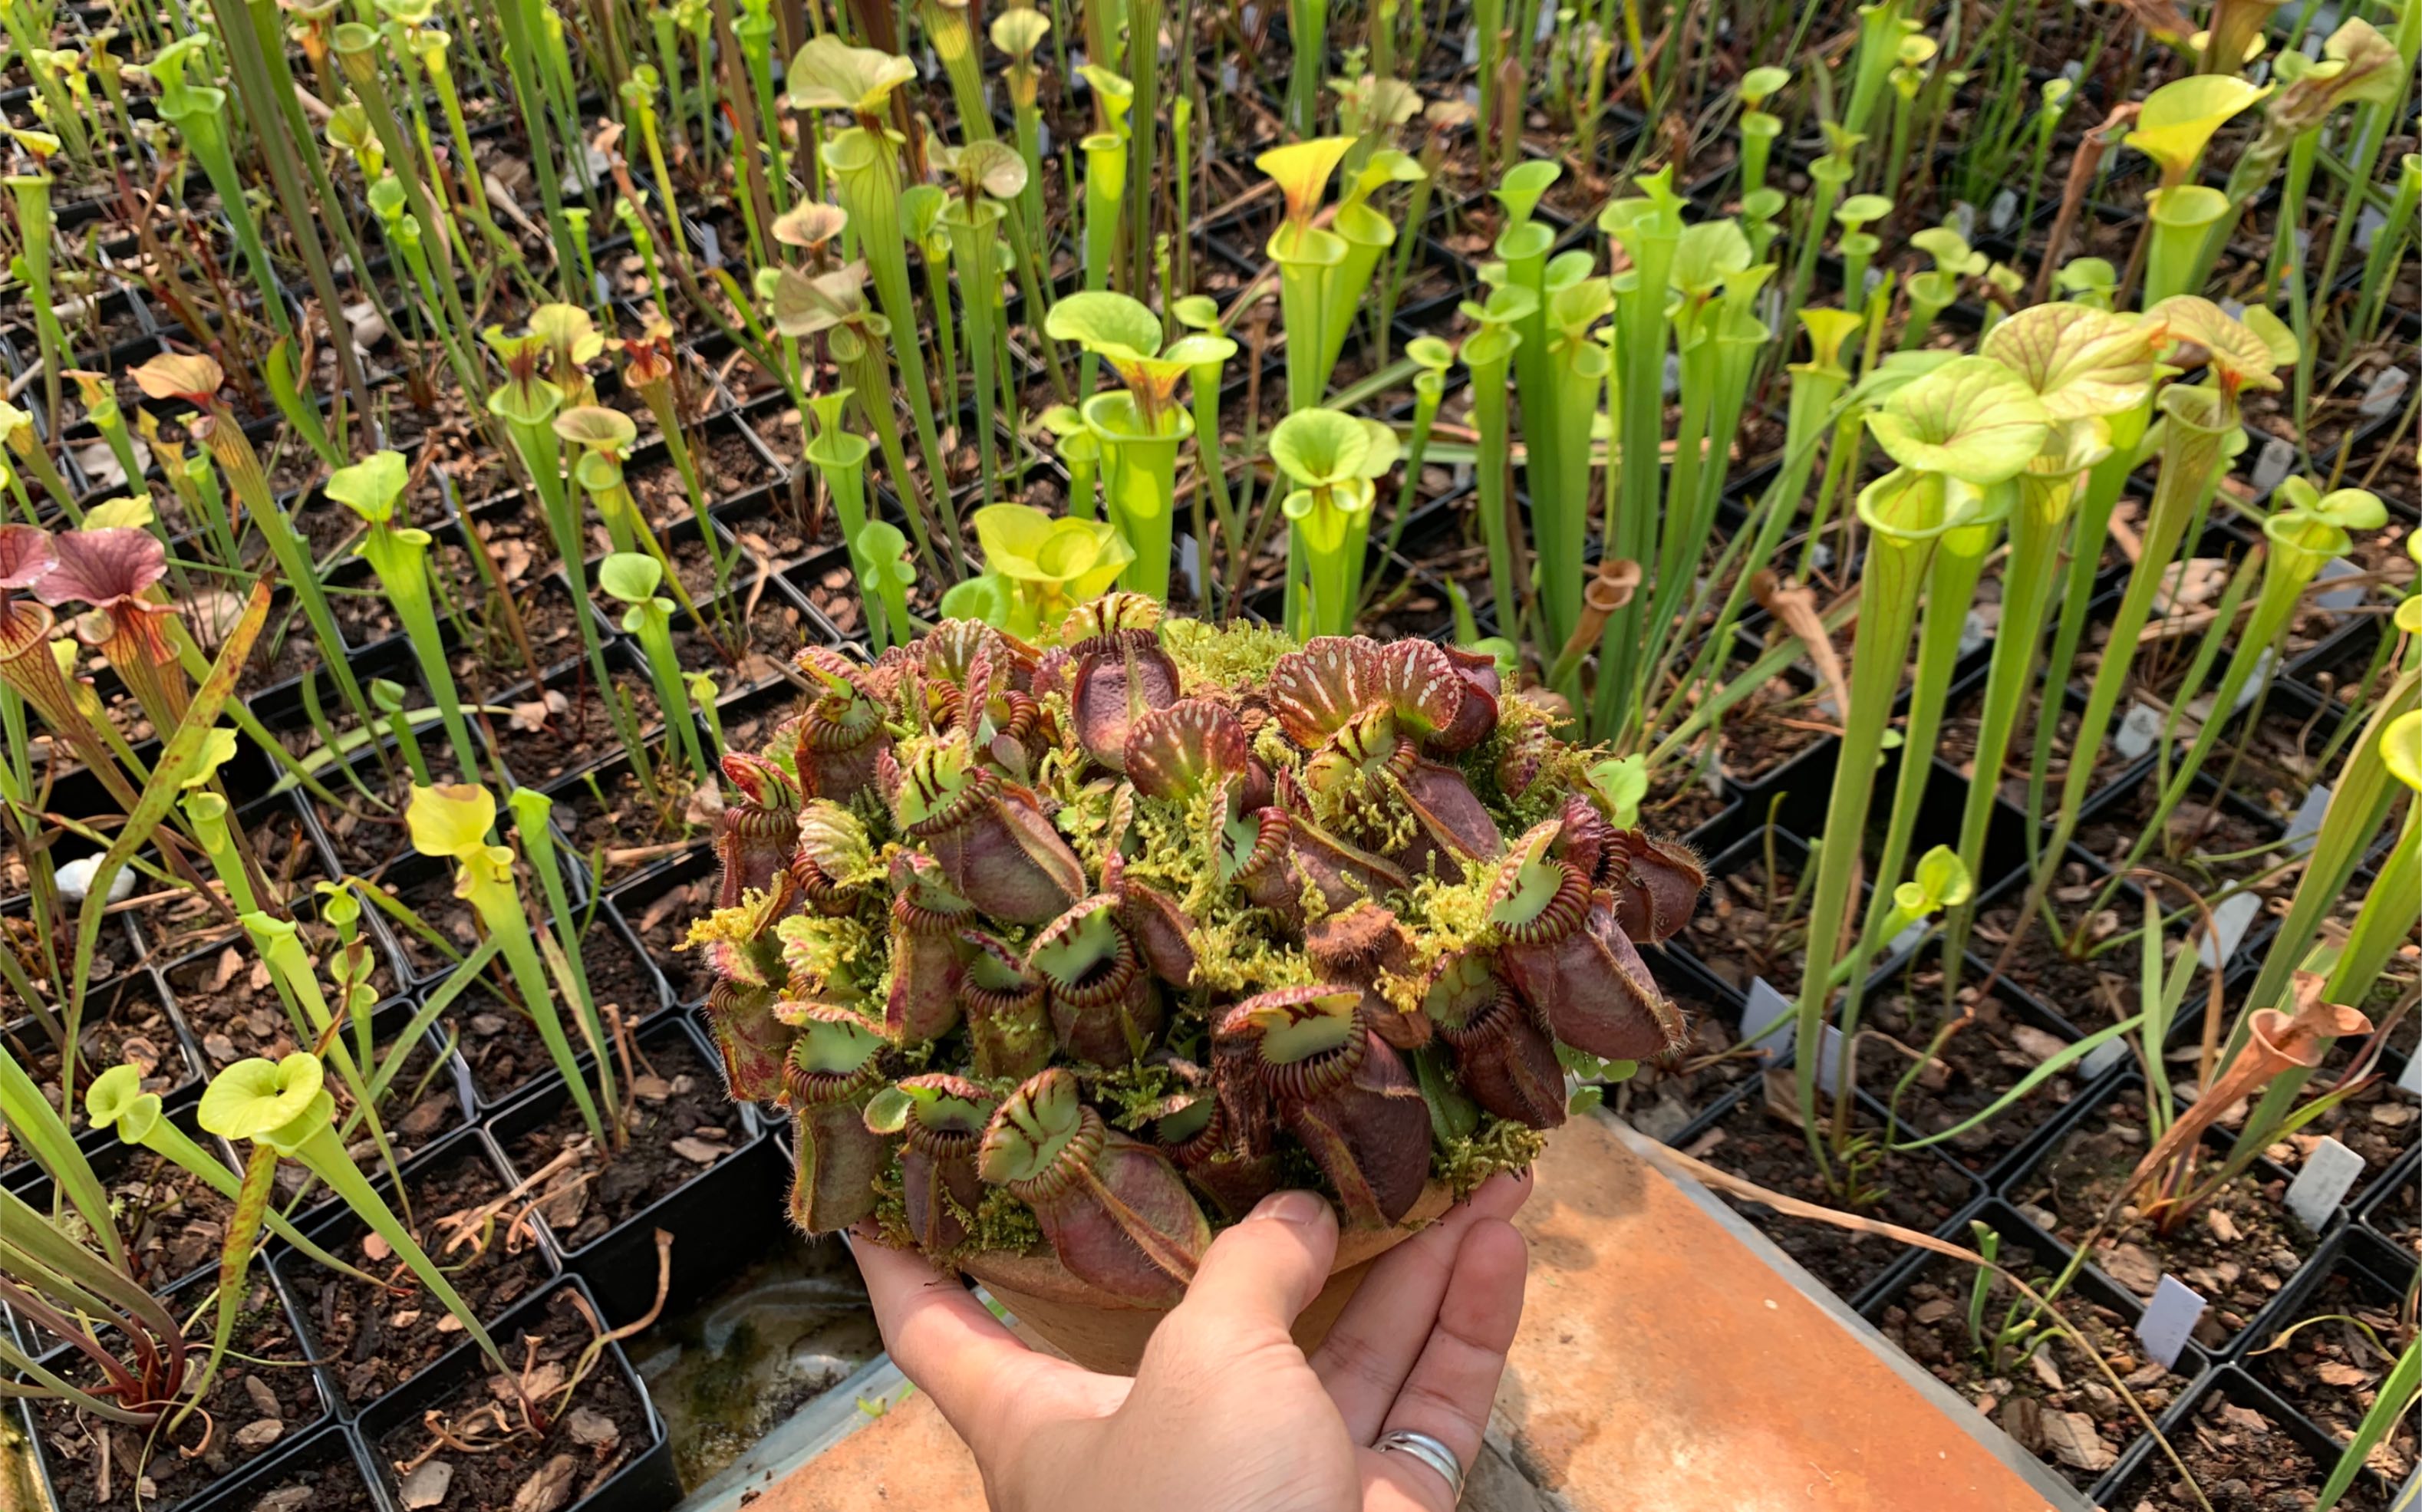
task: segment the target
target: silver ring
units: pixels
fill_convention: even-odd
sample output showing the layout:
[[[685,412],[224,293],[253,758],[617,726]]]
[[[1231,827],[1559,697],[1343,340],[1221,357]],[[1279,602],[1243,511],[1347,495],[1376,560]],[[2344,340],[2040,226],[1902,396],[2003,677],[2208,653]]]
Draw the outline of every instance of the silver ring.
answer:
[[[1450,1492],[1450,1505],[1459,1501],[1465,1479],[1464,1469],[1455,1454],[1439,1440],[1428,1434],[1408,1429],[1398,1429],[1385,1433],[1374,1446],[1379,1453],[1397,1452],[1406,1453],[1430,1468],[1445,1481]]]

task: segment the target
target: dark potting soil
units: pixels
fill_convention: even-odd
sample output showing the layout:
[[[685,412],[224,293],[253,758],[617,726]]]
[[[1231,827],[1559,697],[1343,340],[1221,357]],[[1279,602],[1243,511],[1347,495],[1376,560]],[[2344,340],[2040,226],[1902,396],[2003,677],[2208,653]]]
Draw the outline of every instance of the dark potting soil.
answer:
[[[1710,773],[1702,773],[1686,762],[1675,762],[1655,774],[1639,811],[1643,826],[1656,833],[1676,837],[1687,835],[1719,815],[1730,801]]]
[[[1816,708],[1817,694],[1802,689],[1785,676],[1770,678],[1728,713],[1722,722],[1722,768],[1737,783],[1753,784],[1772,773],[1792,756],[1839,730],[1838,720]]]
[[[2055,1299],[2056,1314],[2085,1340],[2092,1355],[2048,1322],[2005,1345],[1996,1339],[2003,1327],[2029,1317],[2030,1306],[1999,1276],[1989,1282],[1980,1348],[1968,1326],[1974,1274],[1945,1260],[1930,1265],[1877,1317],[1878,1327],[1887,1338],[2080,1489],[2092,1486],[2143,1431],[2143,1424],[2127,1402],[2131,1394],[2147,1418],[2159,1419],[2189,1383],[2187,1378],[2143,1356],[2130,1318],[2071,1292]],[[2023,1275],[2040,1296],[2057,1278],[2037,1268],[2027,1252],[2005,1246],[1998,1261]],[[2025,1347],[2038,1338],[2044,1342],[2030,1354]]]
[[[621,749],[621,738],[603,700],[585,660],[542,687],[526,687],[508,697],[506,717],[491,717],[491,726],[503,759],[521,786],[545,786],[565,775],[610,759]],[[653,681],[641,670],[617,667],[613,671],[613,685],[629,702],[643,732],[661,728]]]
[[[661,966],[678,1003],[700,1001],[715,979],[700,952],[678,950],[693,921],[712,911],[720,881],[717,873],[711,869],[697,878],[669,886],[648,900],[624,908],[624,916],[651,957]]]
[[[575,1292],[567,1287],[549,1298],[543,1315],[517,1337],[496,1341],[521,1377],[519,1385],[475,1358],[461,1383],[409,1421],[391,1427],[370,1445],[392,1491],[424,1472],[421,1487],[441,1482],[446,1488],[439,1506],[463,1512],[498,1512],[507,1507],[567,1506],[583,1499],[652,1444],[646,1407],[608,1355],[600,1355],[564,1397],[584,1350],[602,1330],[582,1314]],[[533,1434],[519,1406],[524,1395],[554,1412],[543,1436]]]
[[[268,1480],[250,1505],[249,1512],[376,1512],[376,1503],[343,1439],[333,1437],[323,1441],[324,1448],[289,1465]]]
[[[2266,1155],[2289,1172],[2298,1171],[2322,1138],[2334,1138],[2362,1158],[2365,1166],[2346,1200],[2351,1204],[2358,1201],[2422,1136],[2422,1104],[2414,1095],[2398,1091],[2385,1076],[2377,1075],[2340,1103],[2266,1150]],[[2312,1086],[2316,1092],[2335,1084],[2336,1066],[2327,1063]]]
[[[1895,989],[1870,998],[1861,1027],[1888,1036],[1911,1051],[1933,1053],[1904,1094],[1895,1091],[1914,1063],[1910,1056],[1864,1037],[1859,1059],[1861,1087],[1894,1106],[1896,1115],[1920,1136],[1932,1136],[1958,1127],[1987,1110],[2068,1042],[2015,1016],[2000,997],[1962,987],[1948,1036],[1934,1048],[1937,1032],[1944,1027],[1941,967],[1931,958],[1895,982]],[[2082,1088],[2076,1076],[2066,1071],[2046,1081],[1984,1124],[1944,1141],[1937,1148],[1973,1172],[1986,1172],[2068,1106]]]
[[[422,1287],[410,1268],[375,1235],[363,1235],[333,1252],[384,1284],[376,1288],[299,1257],[288,1276],[298,1303],[316,1331],[318,1349],[346,1400],[362,1407],[410,1378],[465,1339],[459,1321]],[[411,1178],[409,1191],[412,1233],[481,1322],[490,1324],[548,1279],[549,1272],[533,1227],[520,1221],[527,1197],[498,1203],[509,1189],[477,1146],[464,1144],[456,1158]]]
[[[165,1509],[188,1500],[291,1435],[298,1435],[320,1422],[325,1413],[303,1350],[262,1268],[251,1270],[226,1358],[198,1412],[180,1429],[176,1441],[147,1443],[143,1430],[86,1417],[60,1400],[37,1400],[35,1421],[47,1456],[59,1512],[95,1512],[126,1506],[139,1497],[143,1505]],[[188,1370],[199,1371],[215,1324],[215,1307],[206,1308],[187,1336]],[[216,1284],[215,1273],[168,1304],[180,1318],[202,1307]],[[61,1371],[74,1384],[89,1387],[99,1383],[99,1369],[79,1356]],[[106,1473],[102,1465],[104,1433],[109,1436]]]
[[[104,1183],[136,1279],[149,1290],[161,1291],[208,1267],[215,1268],[233,1205],[201,1178],[147,1150],[130,1150],[126,1170]]]
[[[2286,1182],[2257,1167],[2230,1180],[2164,1234],[2141,1211],[2142,1192],[2119,1206],[2113,1220],[2094,1239],[2090,1258],[2109,1278],[2138,1297],[2149,1299],[2164,1273],[2172,1274],[2211,1301],[2194,1336],[2208,1349],[2232,1339],[2295,1273],[2319,1242],[2281,1207]],[[2086,1242],[2148,1148],[2141,1091],[2124,1091],[2066,1137],[2038,1169],[2013,1186],[2019,1205],[2037,1223],[2071,1246]],[[2207,1146],[2198,1159],[2194,1181],[2201,1185],[2218,1174],[2222,1158]]]
[[[677,621],[671,633],[679,664],[685,671],[709,670],[727,691],[780,678],[782,669],[800,649],[822,637],[797,606],[766,584],[745,590],[719,613],[714,606],[700,604],[700,613],[707,616],[712,632],[692,622]]]
[[[536,1024],[523,1011],[476,988],[466,991],[440,1021],[440,1032],[453,1037],[472,1075],[476,1094],[484,1106],[499,1106],[517,1091],[554,1067]]]
[[[2029,705],[2016,725],[2000,776],[1999,796],[2015,807],[2025,808],[2032,764],[2040,733],[2033,694]],[[1938,743],[1938,754],[1973,780],[1983,697],[1981,690],[1958,701],[1946,716]],[[2047,766],[2047,805],[2055,805],[2067,776],[2079,721],[2077,713],[2063,707],[2051,736]],[[2098,752],[2091,784],[2100,790],[2127,764],[2107,740]]]
[[[1952,1167],[1928,1155],[1877,1153],[1859,1176],[1868,1198],[1850,1210],[1830,1192],[1814,1166],[1802,1129],[1770,1113],[1765,1098],[1750,1095],[1685,1152],[1777,1193],[1927,1233],[1948,1221],[1972,1194],[1971,1185]],[[1760,1205],[1728,1195],[1724,1199],[1795,1260],[1838,1294],[1848,1298],[1878,1279],[1907,1252],[1898,1242],[1877,1235],[1851,1232],[1813,1221],[1781,1216]],[[1769,1073],[1773,1096],[1787,1103],[1793,1096],[1788,1069]],[[1871,1140],[1878,1133],[1862,1114],[1860,1135]],[[1820,1096],[1820,1107],[1830,1108],[1831,1099]]]
[[[165,1095],[193,1084],[192,1071],[165,1011],[147,975],[127,978],[121,991],[94,994],[77,1039],[80,1065],[73,1106],[63,1110],[71,1131],[81,1134],[89,1127],[82,1093],[95,1076],[112,1066],[132,1062],[141,1070],[141,1090]],[[19,1020],[0,1037],[55,1109],[61,1106],[61,1055],[39,1025],[31,1020]],[[0,1165],[7,1165],[9,1142],[0,1135]]]
[[[2277,1512],[2283,1508],[2310,1506],[2333,1466],[2317,1458],[2298,1439],[2257,1409],[2239,1405],[2216,1390],[2206,1397],[2170,1442],[2213,1512]],[[2112,1504],[2138,1512],[2199,1512],[2199,1504],[2167,1457],[2155,1455]],[[2358,1481],[2338,1504],[2349,1512],[2384,1512],[2387,1504],[2377,1487]]]
[[[693,777],[676,743],[659,736],[645,747],[645,756],[658,791],[653,800],[643,791],[633,764],[623,762],[570,785],[558,795],[555,815],[571,843],[585,858],[599,858],[605,885],[609,887],[653,860],[623,860],[616,853],[708,838],[705,829],[684,821]],[[734,743],[729,749],[748,749]]]
[[[2278,830],[2192,791],[2172,808],[2162,828],[2137,863],[2177,879],[2210,903],[2237,884],[2262,894],[2293,888],[2293,875],[2276,874],[2281,858],[2264,848],[2278,838]],[[2136,841],[2149,827],[2161,797],[2159,780],[2149,775],[2100,817],[2079,827],[2077,843],[2116,870],[2126,862]]]
[[[2378,1398],[2381,1386],[2395,1362],[2395,1351],[2411,1345],[2414,1337],[2393,1292],[2342,1267],[2332,1271],[2265,1345],[2247,1355],[2247,1368],[2338,1441],[2349,1441]],[[2367,1459],[2392,1485],[2403,1485],[2422,1461],[2422,1441],[2410,1412],[2397,1422]]]
[[[561,1157],[571,1157],[538,1184],[540,1210],[567,1252],[584,1246],[733,1153],[744,1134],[739,1111],[726,1099],[719,1071],[698,1056],[684,1040],[675,1039],[648,1049],[626,1088],[631,1104],[623,1119],[625,1147],[602,1161],[574,1104],[567,1097],[548,1122],[513,1139],[507,1152],[517,1173],[526,1180]]]
[[[1738,870],[1711,880],[1709,890],[1679,941],[1724,984],[1744,990],[1760,975],[1784,989],[1800,981],[1805,956],[1806,927],[1804,897],[1794,906],[1793,891],[1800,884],[1796,856],[1778,851],[1778,868],[1771,879],[1763,857],[1754,858]]]

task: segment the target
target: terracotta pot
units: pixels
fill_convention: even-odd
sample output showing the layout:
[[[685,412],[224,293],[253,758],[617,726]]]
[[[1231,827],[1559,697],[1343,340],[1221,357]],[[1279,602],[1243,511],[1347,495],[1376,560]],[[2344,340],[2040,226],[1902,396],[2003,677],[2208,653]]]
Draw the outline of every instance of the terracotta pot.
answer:
[[[960,1268],[982,1284],[1013,1314],[1017,1324],[1085,1368],[1109,1374],[1134,1375],[1150,1336],[1167,1310],[1117,1303],[1071,1278],[1052,1256],[987,1252],[960,1261]],[[1389,1229],[1344,1230],[1328,1283],[1298,1317],[1292,1331],[1298,1346],[1308,1353],[1319,1347],[1376,1259],[1428,1225],[1448,1209],[1453,1198],[1445,1185],[1432,1180],[1401,1222]]]

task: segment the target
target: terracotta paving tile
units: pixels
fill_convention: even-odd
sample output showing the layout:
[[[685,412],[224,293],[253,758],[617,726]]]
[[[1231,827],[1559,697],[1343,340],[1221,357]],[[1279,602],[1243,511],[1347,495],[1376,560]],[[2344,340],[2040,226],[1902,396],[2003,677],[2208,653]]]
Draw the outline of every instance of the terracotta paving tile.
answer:
[[[1633,1152],[1609,1123],[1588,1118],[1559,1131],[1541,1164],[1539,1189],[1519,1221],[1533,1252],[1526,1316],[1498,1403],[1487,1462],[1476,1468],[1465,1504],[1475,1512],[2047,1512],[2082,1504],[2050,1499],[1816,1302],[1801,1293],[1726,1222]],[[751,1512],[856,1512],[868,1507],[912,1504],[920,1512],[982,1512],[982,1486],[964,1450],[925,1397],[915,1396],[750,1502]]]

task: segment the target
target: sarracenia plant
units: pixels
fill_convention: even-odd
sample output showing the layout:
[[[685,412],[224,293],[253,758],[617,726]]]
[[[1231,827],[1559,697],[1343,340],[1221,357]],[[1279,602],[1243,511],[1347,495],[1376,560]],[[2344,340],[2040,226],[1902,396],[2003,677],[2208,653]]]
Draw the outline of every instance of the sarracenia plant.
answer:
[[[360,515],[368,529],[355,553],[370,561],[415,654],[424,685],[443,722],[462,775],[475,778],[481,768],[446,656],[427,572],[427,554],[432,539],[427,531],[396,522],[396,514],[409,478],[409,465],[401,453],[385,449],[361,462],[332,473],[323,488],[328,496]]]
[[[1173,400],[1178,384],[1191,377],[1197,367],[1234,356],[1235,344],[1227,338],[1190,333],[1163,347],[1161,322],[1138,301],[1117,293],[1086,291],[1065,297],[1046,316],[1046,329],[1055,339],[1076,341],[1109,363],[1126,388],[1091,396],[1082,404],[1083,418],[1103,448],[1108,516],[1137,555],[1122,577],[1122,586],[1165,602],[1172,560],[1176,463],[1179,448],[1194,432],[1194,418]]]
[[[789,102],[794,109],[847,111],[855,124],[826,137],[821,153],[872,273],[878,303],[899,339],[892,347],[915,426],[924,475],[894,475],[893,487],[904,499],[931,500],[942,512],[945,559],[955,574],[963,567],[955,508],[951,498],[921,345],[921,324],[912,299],[899,202],[903,186],[899,138],[886,121],[892,92],[916,76],[915,65],[905,58],[848,45],[833,33],[812,39],[793,60],[789,72]],[[889,383],[868,385],[859,375],[860,403],[889,405],[895,402]]]
[[[1382,423],[1315,406],[1296,411],[1279,422],[1268,437],[1270,456],[1296,486],[1281,502],[1290,527],[1284,625],[1297,639],[1349,634],[1360,606],[1360,588],[1377,480],[1393,468],[1399,449],[1394,431]]]
[[[267,1150],[279,1158],[295,1159],[340,1198],[351,1211],[391,1248],[508,1379],[519,1379],[470,1306],[373,1187],[354,1166],[333,1126],[333,1097],[325,1088],[320,1057],[300,1049],[276,1062],[252,1057],[228,1064],[204,1090],[197,1115],[203,1129],[217,1136]]]
[[[471,905],[488,937],[498,941],[522,1007],[534,1023],[592,1137],[605,1146],[609,1135],[563,1026],[513,874],[515,855],[510,847],[490,843],[495,820],[495,801],[484,788],[466,783],[416,789],[405,815],[416,851],[453,861],[457,875],[456,895]],[[615,1106],[609,1047],[599,1025],[584,1018],[580,1026],[594,1054],[596,1073],[606,1107]],[[611,1124],[612,1146],[620,1146],[621,1128],[619,1118]]]
[[[1823,831],[1840,842],[1827,844],[1818,856],[1797,1027],[1799,1107],[1820,1169],[1832,1180],[1832,1163],[1816,1132],[1817,1046],[1861,861],[1859,837],[1864,835],[1879,760],[1909,650],[1922,584],[1943,532],[1978,515],[1993,515],[1987,493],[2009,490],[2044,441],[2050,426],[2040,402],[2017,375],[1987,357],[1956,358],[1896,388],[1868,418],[1869,428],[1898,466],[1859,493],[1859,516],[1869,531],[1842,741]],[[1895,811],[1893,823],[1904,833],[1915,815]],[[1880,885],[1897,886],[1898,877],[1879,876]]]
[[[1279,269],[1286,343],[1288,400],[1291,410],[1318,405],[1327,394],[1329,378],[1382,255],[1396,242],[1395,225],[1368,201],[1380,185],[1423,178],[1420,164],[1400,150],[1386,149],[1371,153],[1341,198],[1329,227],[1313,224],[1337,167],[1359,144],[1354,135],[1306,140],[1266,151],[1255,159],[1255,167],[1278,184],[1285,206],[1284,217],[1265,248]]]
[[[662,565],[652,556],[622,551],[606,557],[599,568],[600,586],[607,595],[628,606],[621,625],[639,642],[658,698],[660,715],[672,732],[700,787],[714,782],[714,770],[700,745],[694,719],[690,718],[671,629],[672,601],[657,596],[655,590],[664,580]]]
[[[1074,609],[1109,592],[1133,559],[1133,548],[1113,525],[1103,521],[1052,516],[1028,504],[999,504],[979,509],[972,517],[986,570],[951,588],[940,604],[942,617],[979,620],[1031,642],[1054,634]]]

